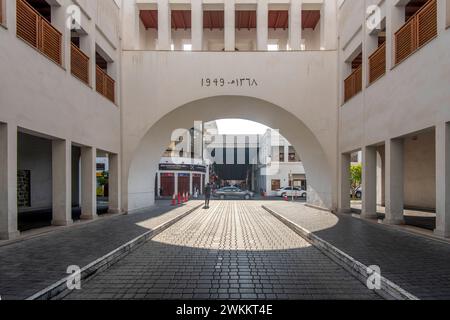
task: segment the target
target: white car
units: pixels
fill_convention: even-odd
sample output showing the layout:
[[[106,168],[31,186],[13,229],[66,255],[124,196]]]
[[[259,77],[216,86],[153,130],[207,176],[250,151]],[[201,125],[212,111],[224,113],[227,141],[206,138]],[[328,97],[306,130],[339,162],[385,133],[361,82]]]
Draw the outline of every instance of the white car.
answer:
[[[286,197],[284,196],[293,197],[291,196],[305,198],[307,197],[307,192],[298,187],[284,187],[286,188],[279,189],[276,191],[276,195],[279,197]]]

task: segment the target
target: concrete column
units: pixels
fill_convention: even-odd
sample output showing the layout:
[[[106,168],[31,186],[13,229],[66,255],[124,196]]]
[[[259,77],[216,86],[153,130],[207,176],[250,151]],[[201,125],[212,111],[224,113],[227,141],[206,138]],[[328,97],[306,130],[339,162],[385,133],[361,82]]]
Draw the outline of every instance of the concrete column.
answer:
[[[436,220],[436,228],[435,233],[441,236],[450,237],[450,124],[441,123],[436,126],[436,213],[437,215]]]
[[[291,0],[289,11],[289,44],[290,50],[301,50],[302,28],[302,0]]]
[[[192,49],[195,51],[201,51],[203,48],[203,7],[202,0],[191,0],[191,16],[192,24],[191,28],[192,44]]]
[[[235,0],[228,0],[224,2],[224,35],[225,47],[225,51],[235,51],[235,31],[236,33],[235,26]]]
[[[395,5],[398,0],[387,0],[386,5],[386,58],[387,70],[390,70],[395,64],[395,58],[394,49],[395,51],[394,36],[395,32],[404,24],[405,20],[405,12],[404,7]]]
[[[71,30],[67,26],[67,19],[70,17],[67,13],[67,8],[69,4],[65,2],[65,3],[60,6],[52,6],[51,14],[52,24],[54,26],[62,33],[62,65],[70,74],[71,66]]]
[[[17,223],[18,218],[17,201],[17,125],[0,123],[0,240],[7,240],[17,238],[19,235]]]
[[[157,175],[157,194],[160,198],[162,196],[161,191],[160,193],[161,187],[161,172],[158,172]]]
[[[403,140],[401,139],[386,140],[385,151],[386,158],[385,163],[386,172],[385,183],[386,217],[383,223],[392,224],[404,224],[404,172],[403,149]]]
[[[178,194],[178,174],[176,171],[174,174],[174,184],[175,184],[174,186],[175,194]]]
[[[189,192],[192,196],[193,192],[193,174],[191,173],[188,174],[190,175],[189,178],[190,179],[189,181],[190,185],[189,188]]]
[[[204,183],[204,182],[206,175],[201,174],[203,175],[201,175],[200,184],[200,194],[203,195]]]
[[[363,148],[362,163],[362,188],[363,192],[362,199],[362,211],[361,215],[365,218],[377,218],[377,204],[376,206],[377,193],[376,185],[377,179],[376,173],[377,167],[377,154],[376,147],[371,146],[367,146]]]
[[[71,156],[72,146],[70,141],[66,140],[52,140],[52,188],[53,210],[52,225],[60,226],[64,226],[72,224],[71,191],[71,179],[72,174],[71,165],[72,161]]]
[[[109,206],[108,213],[121,213],[120,192],[120,157],[116,154],[109,154],[109,183],[108,181],[109,189]]]
[[[267,51],[268,41],[268,15],[269,9],[268,4],[268,0],[258,0],[257,3],[257,50],[262,51]]]
[[[89,34],[85,36],[81,36],[80,39],[80,46],[82,51],[89,56],[90,59],[89,64],[89,83],[91,87],[95,89],[96,87],[96,43],[94,33],[95,35],[95,28],[94,26],[93,30],[91,29]]]
[[[290,146],[286,145],[284,147],[284,162],[287,163],[289,162],[289,147]]]
[[[158,50],[170,50],[171,44],[171,12],[170,7],[169,0],[158,0]]]
[[[385,157],[384,146],[382,146],[377,149],[377,204],[383,206],[385,206]]]
[[[350,195],[351,185],[350,181],[351,177],[350,174],[351,158],[351,154],[347,153],[340,156],[340,171],[339,198],[338,209],[340,213],[351,213],[350,199]]]
[[[122,32],[122,48],[128,50],[145,49],[145,43],[140,43],[140,32],[146,29],[141,29],[140,26],[141,22],[140,22],[138,6],[137,8],[136,4],[136,0],[131,1],[127,1],[121,6],[122,24],[123,31]]]
[[[96,148],[88,147],[82,147],[81,150],[81,208],[82,212],[81,219],[93,219],[97,218],[96,190]]]
[[[338,34],[337,30],[338,26],[337,17],[337,1],[323,1],[321,12],[321,22],[320,20],[321,28],[321,50],[337,50],[337,42]]]

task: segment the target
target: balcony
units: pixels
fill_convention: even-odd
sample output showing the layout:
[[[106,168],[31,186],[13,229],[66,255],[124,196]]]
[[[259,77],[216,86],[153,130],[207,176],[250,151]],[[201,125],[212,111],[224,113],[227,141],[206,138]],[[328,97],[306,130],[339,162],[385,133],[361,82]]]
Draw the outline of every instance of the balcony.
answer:
[[[437,36],[437,0],[429,0],[426,4],[409,19],[395,34],[395,63],[396,65],[402,62],[419,49]]]
[[[71,46],[71,73],[77,78],[85,84],[89,85],[89,62],[90,60],[88,56],[79,49],[76,45],[72,43]]]
[[[115,81],[102,69],[98,66],[96,68],[96,88],[97,92],[105,97],[112,102],[115,103]]]
[[[62,34],[55,28],[49,22],[24,0],[17,0],[17,36],[24,41],[38,50],[58,65],[62,65]]]
[[[344,102],[348,101],[357,94],[362,91],[362,65],[361,65],[355,69],[352,73],[344,82]]]
[[[375,81],[383,76],[386,72],[386,43],[384,43],[368,58],[369,64],[369,84],[373,83]]]

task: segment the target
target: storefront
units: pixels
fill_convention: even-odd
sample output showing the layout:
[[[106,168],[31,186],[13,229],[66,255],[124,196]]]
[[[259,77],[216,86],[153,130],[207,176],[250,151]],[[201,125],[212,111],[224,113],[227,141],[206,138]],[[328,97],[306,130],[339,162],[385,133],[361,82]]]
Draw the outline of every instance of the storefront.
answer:
[[[166,164],[160,164],[156,179],[156,196],[166,198],[171,197],[175,194],[184,193],[194,194],[197,189],[199,194],[203,194],[203,191],[206,179],[209,179],[208,171],[208,167],[203,165]]]

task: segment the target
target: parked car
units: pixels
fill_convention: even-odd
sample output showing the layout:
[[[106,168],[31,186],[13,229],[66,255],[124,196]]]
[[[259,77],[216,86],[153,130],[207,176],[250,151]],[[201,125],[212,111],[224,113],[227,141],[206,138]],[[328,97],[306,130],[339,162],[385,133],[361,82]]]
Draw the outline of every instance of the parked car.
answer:
[[[293,197],[291,196],[305,198],[307,197],[307,192],[298,187],[284,187],[286,188],[279,189],[276,191],[276,195],[279,197],[286,197],[284,196]]]
[[[363,188],[359,187],[355,189],[354,192],[356,199],[362,199],[362,189]],[[350,193],[350,197],[354,196],[353,195],[353,191],[351,189]]]
[[[225,188],[218,189],[213,192],[213,196],[222,199],[228,199],[235,198],[248,200],[254,197],[254,193],[247,190],[241,190],[240,188],[236,187],[223,187]]]

